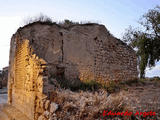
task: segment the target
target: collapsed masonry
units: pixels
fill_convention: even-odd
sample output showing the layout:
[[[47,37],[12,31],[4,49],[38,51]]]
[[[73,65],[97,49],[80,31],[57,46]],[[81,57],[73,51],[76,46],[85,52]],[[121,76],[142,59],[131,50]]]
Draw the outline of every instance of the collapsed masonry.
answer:
[[[137,78],[137,61],[135,53],[133,50],[121,41],[113,37],[107,30],[104,25],[94,24],[73,25],[67,28],[65,28],[56,24],[51,25],[37,22],[32,24],[24,26],[23,28],[19,28],[17,32],[13,36],[11,40],[9,71],[8,92],[8,102],[19,110],[27,116],[30,120],[36,120],[46,111],[44,107],[50,95],[49,84],[49,78],[52,76],[59,76],[63,77],[68,80],[69,83],[77,84],[81,81],[83,82],[91,80],[94,80],[103,84],[107,83],[109,81],[125,81]]]

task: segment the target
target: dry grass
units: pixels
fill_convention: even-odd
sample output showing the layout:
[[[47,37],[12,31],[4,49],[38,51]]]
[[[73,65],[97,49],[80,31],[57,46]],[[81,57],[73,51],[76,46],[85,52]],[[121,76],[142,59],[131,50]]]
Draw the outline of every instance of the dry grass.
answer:
[[[103,117],[103,111],[106,110],[111,110],[116,112],[116,111],[120,112],[124,111],[129,110],[129,106],[126,104],[124,95],[121,93],[114,94],[107,96],[108,93],[105,91],[101,89],[101,90],[94,92],[83,91],[75,92],[68,90],[57,90],[52,92],[51,95],[50,100],[60,105],[59,109],[56,112],[57,118],[67,119],[74,120],[74,119],[77,120],[84,119],[82,120],[89,119],[87,120],[93,119],[93,120],[97,119],[97,120]]]
[[[147,84],[145,82],[149,80],[143,79],[136,79],[138,80],[134,80],[126,82],[118,82],[120,83],[113,81],[107,83],[106,86],[100,84],[94,81],[91,81],[84,84],[73,89],[70,89],[71,86],[68,86],[68,88],[58,88],[52,92],[51,92],[50,96],[50,100],[58,104],[59,105],[59,109],[55,113],[57,118],[72,120],[93,120],[106,119],[106,118],[103,117],[103,111],[106,110],[114,112],[123,112],[128,111],[135,112],[132,105],[131,107],[130,99],[135,101],[136,97],[132,97],[133,94],[132,94],[127,91],[125,91],[126,87],[126,86],[130,88],[135,88],[138,86],[142,87]],[[129,120],[144,119],[143,116],[133,116],[133,115],[126,118],[125,117],[127,116],[123,116],[119,118],[122,120],[126,119]],[[155,97],[153,101],[152,105],[156,106],[158,98]],[[115,119],[116,117],[111,116],[107,116],[107,119],[111,119]],[[156,112],[157,108],[152,108],[152,112],[154,109]],[[149,110],[149,104],[148,106],[147,110]],[[66,81],[66,85],[68,85],[67,83]],[[146,119],[150,119],[149,117]]]
[[[52,24],[56,22],[52,22],[54,21],[49,17],[46,15],[40,14],[40,15],[32,17],[29,17],[24,20],[24,26],[27,25],[32,24],[38,22],[43,23]]]
[[[42,14],[36,15],[38,16],[29,17],[25,19],[24,18],[23,25],[24,26],[28,26],[33,24],[36,23],[44,24],[49,25],[55,25],[55,24],[64,28],[68,28],[75,25],[87,25],[98,24],[97,22],[85,21],[77,22],[70,20],[66,19],[62,21],[58,21],[58,22],[55,21],[51,18],[46,15],[45,15],[41,13]]]

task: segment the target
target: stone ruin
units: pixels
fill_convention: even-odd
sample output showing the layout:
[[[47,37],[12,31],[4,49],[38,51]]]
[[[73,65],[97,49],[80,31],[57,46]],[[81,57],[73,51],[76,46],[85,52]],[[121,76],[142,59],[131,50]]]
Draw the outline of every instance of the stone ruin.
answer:
[[[137,78],[138,74],[137,69],[137,60],[136,56],[135,51],[120,40],[113,37],[105,27],[104,25],[94,24],[85,24],[73,25],[66,28],[53,23],[52,25],[38,22],[24,26],[23,28],[19,28],[13,36],[11,40],[10,57],[9,65],[8,94],[8,103],[13,106],[20,111],[25,115],[31,120],[40,120],[40,116],[46,111],[44,105],[46,105],[49,99],[51,86],[50,88],[49,78],[52,76],[59,76],[65,78],[69,83],[78,84],[81,82],[92,80],[96,81],[102,84],[107,84],[108,81],[126,81],[131,80]],[[53,104],[50,104],[49,107],[52,108]]]
[[[0,71],[0,89],[4,87],[7,87],[8,79],[8,67],[5,67],[5,69],[4,67],[2,71]]]
[[[2,85],[5,87],[7,87],[8,79],[8,67],[4,67],[2,71]]]

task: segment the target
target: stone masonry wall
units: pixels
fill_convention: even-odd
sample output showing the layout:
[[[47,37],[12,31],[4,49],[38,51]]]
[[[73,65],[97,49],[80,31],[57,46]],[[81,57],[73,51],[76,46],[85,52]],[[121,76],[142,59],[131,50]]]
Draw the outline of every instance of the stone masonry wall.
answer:
[[[93,26],[78,26],[74,27],[67,31],[67,30],[63,31],[63,55],[64,53],[63,62],[64,63],[66,68],[65,71],[65,76],[69,79],[73,79],[77,77],[77,75],[79,79],[83,81],[90,80],[94,80],[98,81],[103,82],[103,83],[111,80],[124,81],[133,79],[137,77],[137,61],[136,57],[135,52],[121,41],[113,37],[106,29],[103,25],[97,25]]]
[[[29,118],[32,120],[36,119],[41,112],[40,102],[43,99],[47,97],[42,93],[46,93],[43,91],[47,91],[44,86],[45,86],[46,82],[48,83],[44,73],[45,67],[45,61],[42,61],[44,60],[38,58],[35,54],[32,54],[32,49],[29,45],[29,41],[27,40],[23,40],[21,41],[18,34],[14,40],[15,46],[11,45],[14,51],[14,47],[16,47],[14,52],[13,54],[11,49],[11,56],[13,55],[14,57],[10,57],[10,71],[9,76],[8,95],[8,99],[10,104],[18,109]]]
[[[32,120],[37,120],[39,116],[47,112],[49,108],[50,101],[48,99],[49,96],[48,91],[49,87],[48,78],[53,75],[55,76],[64,74],[65,79],[74,84],[79,81],[77,80],[84,81],[94,80],[104,84],[111,80],[122,81],[130,80],[136,78],[138,74],[137,71],[137,61],[135,52],[129,47],[121,41],[113,37],[107,30],[104,25],[94,24],[75,25],[65,28],[56,24],[51,25],[38,23],[34,23],[19,29],[13,36],[11,40],[10,58],[9,69],[8,92],[8,102],[19,110]]]
[[[133,79],[137,77],[137,60],[136,55],[134,50],[121,41],[113,37],[107,30],[103,25],[94,24],[78,25],[74,25],[68,28],[64,28],[56,24],[52,25],[46,25],[38,23],[33,23],[35,24],[19,29],[19,31],[22,35],[22,39],[28,39],[30,44],[34,50],[33,52],[38,56],[43,59],[48,63],[48,67],[50,68],[49,72],[52,74],[56,74],[58,70],[57,71],[57,67],[61,66],[64,70],[64,74],[66,79],[70,80],[70,82],[75,82],[75,79],[80,79],[81,81],[92,80],[100,81],[105,82],[112,80],[122,81],[127,80]]]
[[[8,77],[8,67],[4,67],[6,68],[3,68],[2,73],[2,85],[3,87],[7,87]]]
[[[8,79],[8,67],[5,67],[5,69],[4,67],[2,71],[0,71],[0,89],[4,88],[2,87],[7,87]]]

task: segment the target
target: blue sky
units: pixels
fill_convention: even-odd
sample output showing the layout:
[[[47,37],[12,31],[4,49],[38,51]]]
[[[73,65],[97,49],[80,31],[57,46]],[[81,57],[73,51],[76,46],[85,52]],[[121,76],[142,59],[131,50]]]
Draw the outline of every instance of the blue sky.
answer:
[[[25,0],[27,1],[21,0],[6,0],[4,1],[0,1],[0,52],[1,56],[0,63],[0,69],[8,65],[10,39],[13,33],[15,33],[18,28],[19,27],[23,25],[25,19],[28,17],[34,16],[39,14],[42,13],[49,16],[54,20],[56,21],[60,21],[66,19],[70,19],[76,21],[88,21],[97,22],[105,25],[108,30],[116,37],[121,38],[126,28],[130,25],[137,27],[139,18],[149,9],[153,8],[157,5],[160,5],[160,0]],[[160,62],[156,67],[151,70],[147,70],[147,76],[159,75],[160,77]]]

